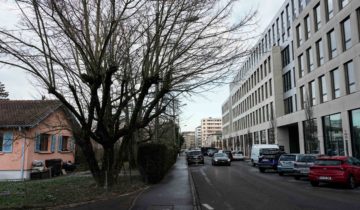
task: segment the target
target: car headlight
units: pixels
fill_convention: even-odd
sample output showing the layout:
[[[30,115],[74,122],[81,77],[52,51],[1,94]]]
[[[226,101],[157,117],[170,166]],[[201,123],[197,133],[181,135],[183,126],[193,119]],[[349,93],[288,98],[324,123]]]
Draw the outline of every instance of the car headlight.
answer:
[[[230,161],[229,157],[227,160],[230,162]]]
[[[215,159],[214,158],[215,162],[219,161],[216,159]]]

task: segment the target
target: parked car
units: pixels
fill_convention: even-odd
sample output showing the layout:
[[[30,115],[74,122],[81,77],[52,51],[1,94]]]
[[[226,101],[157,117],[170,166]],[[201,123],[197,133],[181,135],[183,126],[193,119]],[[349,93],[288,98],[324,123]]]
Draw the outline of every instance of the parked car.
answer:
[[[318,156],[319,155],[313,154],[301,154],[294,163],[294,172],[293,174],[295,179],[299,179],[302,177],[307,177],[309,173],[310,169],[310,167],[314,165],[315,161]]]
[[[230,159],[231,162],[233,160],[233,156],[231,151],[229,150],[223,150],[222,154],[223,153],[225,153]]]
[[[204,156],[202,154],[201,150],[192,150],[187,153],[187,164],[190,165],[194,163],[196,164],[201,163],[199,164],[204,164]]]
[[[212,158],[212,165],[226,165],[230,166],[231,165],[231,161],[229,157],[228,157],[226,153],[215,153]]]
[[[294,173],[294,164],[298,159],[299,161],[300,154],[284,154],[280,156],[279,159],[277,167],[278,174],[281,176],[285,174],[292,173]]]
[[[263,149],[267,149],[269,148],[279,150],[279,146],[274,144],[255,144],[257,145],[253,145],[251,151],[251,162],[253,166],[255,166],[257,165],[259,160],[259,156],[261,156],[262,155],[260,150]]]
[[[233,160],[244,160],[244,156],[242,151],[234,151],[232,155],[233,156]]]
[[[320,182],[333,183],[337,183],[344,184],[351,189],[355,188],[360,182],[360,160],[352,157],[340,156],[326,156],[318,158],[315,162],[314,165],[310,167],[309,178],[310,182],[313,187],[318,186]]]
[[[262,155],[259,157],[258,164],[257,163],[260,172],[262,173],[269,169],[277,170],[278,161],[280,156],[286,152],[284,152],[278,149],[272,148],[265,148],[260,150]]]

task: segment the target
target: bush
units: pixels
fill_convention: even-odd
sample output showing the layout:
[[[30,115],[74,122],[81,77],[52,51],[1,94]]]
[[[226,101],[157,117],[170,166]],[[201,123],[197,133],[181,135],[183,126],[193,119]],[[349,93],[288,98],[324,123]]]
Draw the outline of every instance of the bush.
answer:
[[[162,180],[162,179],[170,168],[175,163],[177,155],[177,149],[174,147],[167,146],[163,144],[155,143],[151,143],[149,144],[144,144],[139,146],[138,153],[138,164],[139,170],[143,178],[146,183],[153,183],[151,184],[157,183]]]

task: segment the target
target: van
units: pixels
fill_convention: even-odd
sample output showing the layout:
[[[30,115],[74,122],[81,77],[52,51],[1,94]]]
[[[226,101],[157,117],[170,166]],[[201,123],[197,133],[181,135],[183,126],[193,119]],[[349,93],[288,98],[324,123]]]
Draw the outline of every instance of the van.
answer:
[[[253,166],[257,165],[257,164],[259,160],[259,156],[261,155],[260,152],[261,154],[261,149],[279,149],[279,146],[275,144],[255,144],[257,145],[253,145],[251,151],[251,162]]]

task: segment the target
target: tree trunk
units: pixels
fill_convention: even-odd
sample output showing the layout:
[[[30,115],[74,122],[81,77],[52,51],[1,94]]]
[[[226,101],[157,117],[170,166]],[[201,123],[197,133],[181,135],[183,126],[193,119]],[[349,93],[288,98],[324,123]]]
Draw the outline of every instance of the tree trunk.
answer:
[[[115,182],[116,172],[113,167],[114,165],[114,145],[112,144],[110,145],[103,145],[104,152],[103,156],[102,169],[103,180],[104,182],[102,186],[106,189],[111,189]]]

